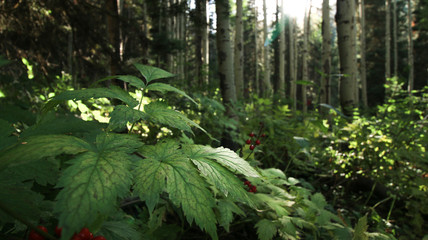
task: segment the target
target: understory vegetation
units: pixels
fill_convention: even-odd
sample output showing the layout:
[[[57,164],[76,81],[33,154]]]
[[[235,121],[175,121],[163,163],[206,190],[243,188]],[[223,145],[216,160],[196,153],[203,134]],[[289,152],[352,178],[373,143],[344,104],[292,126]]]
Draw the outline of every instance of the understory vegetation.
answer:
[[[166,81],[172,74],[161,69],[139,64],[133,64],[139,74],[114,76],[99,80],[90,88],[74,90],[67,86],[67,79],[58,77],[58,92],[48,92],[41,88],[16,88],[14,94],[0,100],[0,239],[27,239],[31,229],[45,239],[78,239],[75,234],[85,227],[95,234],[113,240],[153,239],[420,239],[426,236],[428,217],[428,157],[426,151],[428,139],[427,117],[428,91],[415,91],[411,96],[404,90],[397,79],[391,79],[387,86],[388,101],[369,112],[347,118],[341,112],[329,105],[313,103],[315,107],[329,110],[328,114],[321,115],[317,109],[307,114],[291,112],[287,104],[252,96],[250,103],[234,105],[238,117],[230,119],[225,116],[225,109],[218,94],[185,93]],[[237,149],[224,148],[219,142],[225,129],[238,145]],[[115,86],[105,87],[104,82],[121,80],[129,85],[127,90]],[[59,236],[54,229],[63,228]]]

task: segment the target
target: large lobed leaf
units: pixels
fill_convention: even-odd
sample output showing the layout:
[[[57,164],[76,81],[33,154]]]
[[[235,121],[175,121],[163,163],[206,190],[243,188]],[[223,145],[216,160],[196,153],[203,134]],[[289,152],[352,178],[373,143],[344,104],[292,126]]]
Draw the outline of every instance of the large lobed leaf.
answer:
[[[242,174],[248,177],[260,177],[259,173],[252,167],[251,167],[249,163],[237,155],[236,153],[229,149],[221,147],[217,148],[213,148],[208,146],[197,145],[191,148],[193,153],[194,153],[195,159],[208,159],[213,160],[230,169],[237,172],[237,173]]]
[[[185,92],[178,89],[168,84],[162,83],[153,83],[147,86],[147,90],[156,91],[163,92],[161,93],[170,92],[174,92],[179,94],[187,98],[195,104],[198,105],[194,100],[194,99],[187,95]]]
[[[138,105],[138,103],[133,97],[129,95],[129,93],[117,87],[112,87],[110,88],[93,88],[78,90],[66,91],[59,94],[53,98],[45,105],[44,110],[47,111],[54,107],[58,104],[63,101],[70,100],[86,100],[94,98],[102,98],[104,97],[109,98],[118,99],[130,106],[134,107]]]
[[[103,134],[97,135],[96,142],[91,145],[86,152],[69,161],[71,166],[66,169],[58,182],[57,187],[62,188],[57,197],[57,202],[54,210],[59,213],[59,226],[64,227],[62,239],[69,239],[73,233],[81,228],[94,222],[99,215],[108,215],[116,203],[118,197],[122,197],[128,192],[132,182],[132,176],[130,170],[132,161],[130,153],[134,152],[141,144],[136,137],[127,135],[115,134]]]
[[[144,65],[136,63],[134,65],[140,72],[147,82],[148,83],[153,80],[164,78],[168,78],[176,76],[175,75],[159,68],[151,66]]]
[[[226,168],[207,156],[203,150],[208,147],[197,145],[187,145],[182,148],[187,155],[197,167],[200,171],[202,175],[215,185],[226,197],[230,195],[234,200],[238,200],[248,204],[251,202],[243,186],[243,182],[239,179],[231,172]]]
[[[86,142],[78,138],[72,136],[56,135],[45,135],[41,136],[35,136],[26,138],[25,140],[18,143],[13,147],[10,148],[6,151],[0,154],[0,171],[4,170],[8,165],[14,166],[27,163],[41,159],[45,157],[54,156],[64,153],[71,154],[75,154],[86,151],[88,146]]]
[[[110,115],[111,117],[109,123],[109,127],[114,130],[115,129],[120,128],[124,126],[129,122],[130,123],[134,123],[147,118],[147,115],[143,112],[124,105],[119,105],[114,108],[114,109]]]
[[[141,199],[145,200],[151,212],[159,200],[159,194],[165,191],[169,194],[170,200],[177,206],[181,206],[186,218],[189,223],[195,222],[195,223],[210,234],[213,239],[217,239],[216,228],[216,219],[213,210],[215,202],[211,192],[207,189],[207,185],[198,172],[196,168],[192,165],[187,157],[179,149],[179,145],[171,141],[159,143],[154,146],[146,146],[139,152],[146,158],[139,161],[135,170],[135,185],[134,189]]]

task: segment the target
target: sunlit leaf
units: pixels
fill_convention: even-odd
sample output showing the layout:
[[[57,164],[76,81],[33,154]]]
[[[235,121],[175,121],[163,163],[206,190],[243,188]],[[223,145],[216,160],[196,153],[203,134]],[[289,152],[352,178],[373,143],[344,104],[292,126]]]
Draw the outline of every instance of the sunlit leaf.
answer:
[[[156,67],[144,65],[136,63],[134,65],[140,72],[143,75],[147,82],[148,83],[153,80],[165,78],[174,77],[175,75],[164,70]]]
[[[147,86],[147,89],[153,91],[159,91],[163,93],[168,92],[174,92],[179,94],[187,98],[195,104],[198,105],[193,99],[184,92],[168,84],[160,83],[152,83]]]

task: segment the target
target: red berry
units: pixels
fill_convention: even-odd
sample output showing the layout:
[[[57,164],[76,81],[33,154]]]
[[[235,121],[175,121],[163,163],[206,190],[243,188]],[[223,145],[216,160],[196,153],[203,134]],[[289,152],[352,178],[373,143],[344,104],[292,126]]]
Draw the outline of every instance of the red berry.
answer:
[[[77,236],[78,236],[83,240],[91,240],[93,236],[91,232],[90,232],[88,228],[84,227],[85,228],[82,228],[80,232]]]
[[[260,145],[261,143],[261,141],[257,139],[255,143],[256,145]]]
[[[256,149],[255,148],[255,145],[250,145],[249,149],[252,150]]]
[[[261,134],[261,136],[262,138],[267,136],[265,135],[267,134],[262,133],[264,134]]]
[[[252,132],[248,135],[251,137],[254,137],[255,135],[256,134]]]
[[[246,140],[246,144],[251,144],[251,139],[247,139],[249,140]]]
[[[107,239],[103,236],[96,236],[96,237],[91,240],[105,240]]]
[[[83,238],[78,235],[74,234],[71,240],[85,240]]]
[[[246,180],[248,181],[244,181],[244,184],[247,185],[251,185],[250,181]]]
[[[62,228],[60,228],[57,226],[56,225],[54,232],[55,230],[55,234],[59,237],[60,237],[62,232]]]
[[[256,186],[252,185],[254,186],[251,186],[250,191],[255,193],[256,191],[257,193],[257,189]]]
[[[35,231],[33,230],[31,230],[29,234],[29,240],[44,240],[45,238]],[[42,226],[38,226],[38,228],[47,233],[49,231],[45,228],[47,227]]]

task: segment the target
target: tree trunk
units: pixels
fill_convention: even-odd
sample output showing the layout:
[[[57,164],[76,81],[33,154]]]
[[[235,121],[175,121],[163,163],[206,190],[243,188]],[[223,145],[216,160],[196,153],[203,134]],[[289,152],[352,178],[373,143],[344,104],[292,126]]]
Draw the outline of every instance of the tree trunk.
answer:
[[[258,57],[258,14],[257,7],[255,7],[255,14],[254,33],[254,39],[255,43],[254,44],[255,62],[255,67],[254,65],[255,70],[255,74],[253,90],[258,96],[260,93],[260,88],[259,71],[258,64],[259,66]]]
[[[203,9],[204,20],[205,26],[204,31],[202,37],[202,61],[203,65],[202,71],[203,69],[203,73],[202,77],[205,84],[208,85],[209,81],[209,16],[208,11],[209,5],[208,1],[204,0],[205,6]]]
[[[110,53],[110,64],[109,75],[115,75],[119,73],[120,66],[119,61],[120,63],[120,38],[119,34],[120,34],[119,26],[118,11],[117,0],[106,0],[107,20],[107,26],[108,32],[107,32],[110,44],[113,46]]]
[[[231,45],[229,23],[229,0],[216,0],[217,28],[217,38],[218,60],[218,71],[220,82],[220,87],[223,100],[226,110],[226,115],[230,118],[236,119],[236,115],[233,109],[233,105],[236,101],[236,93],[233,70],[233,59]],[[233,129],[229,128],[228,129],[224,129],[221,144],[226,147],[236,151],[238,147],[231,137]]]
[[[195,12],[196,10],[196,19],[195,24],[196,28],[195,45],[196,46],[195,51],[196,64],[195,69],[195,73],[197,80],[198,85],[200,88],[204,87],[207,83],[207,68],[206,70],[207,62],[207,58],[208,52],[207,43],[208,37],[207,28],[208,26],[206,21],[207,17],[207,10],[206,8],[207,4],[206,0],[196,0],[195,3],[196,7]]]
[[[390,18],[391,13],[390,6],[390,1],[392,0],[386,0],[385,3],[386,22],[385,37],[385,75],[386,79],[390,78],[391,76],[391,28],[390,24],[391,20],[391,16]]]
[[[295,19],[290,17],[289,22],[289,65],[290,85],[290,98],[292,99],[293,103],[292,109],[295,111],[297,106],[297,100],[296,75],[295,54],[295,40],[294,27]]]
[[[242,99],[244,95],[244,90],[243,67],[243,33],[242,10],[243,12],[242,0],[236,0],[236,13],[235,32],[235,36],[234,59],[234,70],[235,78],[236,94],[238,99]]]
[[[281,0],[281,4],[280,11],[281,16],[280,21],[281,21],[280,25],[284,27],[284,28],[279,34],[279,72],[278,89],[279,95],[282,101],[283,100],[284,100],[286,95],[285,92],[285,59],[286,55],[285,44],[285,28],[284,24],[285,24],[284,5],[284,0]]]
[[[268,34],[267,17],[266,4],[266,0],[263,0],[263,13],[264,17],[263,24],[264,22],[263,33],[263,37],[265,42],[263,50],[264,56],[264,68],[263,89],[263,95],[266,97],[270,97],[272,94],[272,86],[270,80],[270,70],[269,49],[269,44],[266,44],[266,40],[268,39]]]
[[[232,109],[231,103],[236,102],[236,92],[234,80],[233,67],[233,58],[232,54],[231,45],[229,25],[229,0],[216,0],[217,26],[217,38],[218,58],[219,70],[220,86],[223,99],[223,102],[226,106],[228,116],[232,116]]]
[[[331,38],[332,38],[331,34],[330,19],[330,13],[329,0],[323,0],[322,11],[322,61],[321,59],[323,71],[321,82],[320,102],[322,103],[331,104],[331,90],[330,86],[331,78]],[[322,112],[326,112],[323,109]]]
[[[394,64],[394,76],[397,77],[398,75],[398,52],[397,35],[397,30],[398,32],[397,25],[397,0],[393,0],[393,46]]]
[[[364,0],[361,0],[360,7],[360,12],[361,16],[360,23],[361,28],[360,39],[360,49],[361,53],[360,54],[361,58],[360,75],[361,82],[362,88],[362,100],[364,108],[368,107],[367,90],[366,69],[366,48],[365,17],[365,5]]]
[[[412,24],[413,19],[412,14],[412,5],[411,0],[408,0],[408,60],[409,72],[408,89],[408,93],[411,94],[411,92],[414,88],[414,67],[413,48],[413,43]]]
[[[355,32],[355,4],[354,0],[337,0],[337,10],[335,20],[336,18],[338,37],[338,43],[340,63],[340,71],[341,75],[340,82],[340,101],[343,112],[346,116],[351,116],[355,107],[357,107],[356,96],[356,65]]]
[[[302,67],[302,80],[305,81],[309,81],[308,62],[308,53],[309,51],[308,44],[310,32],[310,21],[311,7],[312,1],[310,0],[309,3],[309,7],[308,11],[305,12],[304,21],[304,41],[303,46]],[[306,84],[302,84],[301,86],[302,102],[302,108],[304,114],[305,112],[306,114],[309,103],[307,100],[307,92]]]

